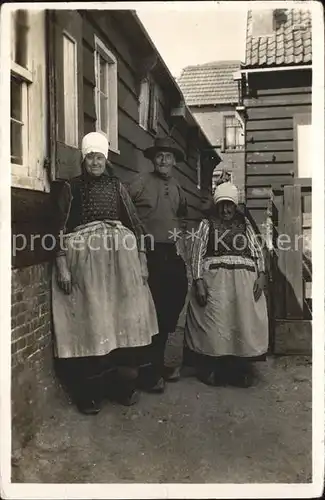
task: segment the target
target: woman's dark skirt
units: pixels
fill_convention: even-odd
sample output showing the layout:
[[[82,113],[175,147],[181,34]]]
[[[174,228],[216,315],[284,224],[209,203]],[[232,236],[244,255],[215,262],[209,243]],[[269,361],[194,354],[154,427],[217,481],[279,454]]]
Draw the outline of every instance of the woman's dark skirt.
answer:
[[[149,364],[151,353],[150,346],[146,346],[127,348],[120,348],[115,350],[104,356],[96,356],[65,358],[55,358],[55,367],[57,375],[61,383],[75,402],[79,402],[81,399],[86,400],[93,399],[100,400],[110,393],[112,386],[116,385],[118,369],[123,368],[125,377],[125,372],[129,372],[125,378],[128,382],[128,386],[135,385],[135,380],[138,374],[138,369]]]

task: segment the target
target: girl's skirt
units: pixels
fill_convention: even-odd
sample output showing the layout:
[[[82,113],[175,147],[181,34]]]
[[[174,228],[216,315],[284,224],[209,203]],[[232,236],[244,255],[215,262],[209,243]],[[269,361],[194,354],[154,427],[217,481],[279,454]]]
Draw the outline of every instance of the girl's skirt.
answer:
[[[185,331],[185,359],[189,352],[211,357],[232,356],[251,358],[258,357],[266,353],[268,348],[268,320],[266,299],[263,291],[258,301],[254,301],[253,288],[257,275],[254,262],[250,259],[238,256],[205,258],[203,265],[204,269],[203,279],[208,291],[207,303],[203,308],[198,304],[195,293],[195,285],[192,286],[187,313]]]

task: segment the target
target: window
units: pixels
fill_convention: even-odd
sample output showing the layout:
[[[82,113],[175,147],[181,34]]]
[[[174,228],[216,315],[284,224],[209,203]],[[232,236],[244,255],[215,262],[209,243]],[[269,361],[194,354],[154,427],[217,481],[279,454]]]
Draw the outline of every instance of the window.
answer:
[[[13,165],[28,165],[28,87],[33,81],[31,72],[28,69],[28,13],[24,10],[20,10],[12,12],[11,23],[12,21],[11,34],[11,161]]]
[[[65,140],[65,144],[74,147],[78,147],[78,97],[77,74],[77,49],[76,42],[68,35],[64,33],[63,36],[63,67],[64,69],[63,74],[64,96],[64,120]]]
[[[146,130],[148,129],[149,118],[150,98],[150,86],[149,81],[148,79],[144,79],[141,83],[139,101],[139,122],[140,126]]]
[[[201,155],[202,154],[198,153],[197,160],[197,166],[196,164],[197,170],[197,189],[201,190],[201,178],[202,170],[201,159]]]
[[[145,78],[141,83],[139,101],[139,123],[141,127],[152,132],[156,134],[158,131],[158,120],[159,98],[159,91],[158,87],[155,83],[151,78]]]
[[[95,92],[95,101],[97,121],[96,122],[96,130],[105,133],[108,139],[111,151],[118,152],[118,107],[117,84],[117,61],[115,57],[107,48],[100,39],[95,36],[95,79],[96,83]]]
[[[45,12],[40,10],[11,10],[11,35],[10,113],[11,163],[12,186],[45,191],[49,189],[44,167],[44,161],[47,153],[46,134],[46,63],[45,40]]]
[[[28,149],[27,145],[28,137],[28,124],[27,101],[27,83],[18,79],[12,75],[11,78],[11,160],[12,164],[17,165],[27,164],[28,160]]]
[[[152,132],[156,134],[158,131],[158,115],[159,101],[159,97],[158,86],[154,83],[156,82],[151,81],[150,86],[150,101],[149,122],[149,127]]]
[[[304,114],[298,114],[294,117],[295,129],[295,150],[296,168],[297,176],[300,178],[312,178],[312,163],[310,160],[310,152],[312,149],[312,129],[311,118],[310,114]]]
[[[244,135],[241,124],[235,115],[225,115],[224,118],[224,150],[242,150],[244,147]]]

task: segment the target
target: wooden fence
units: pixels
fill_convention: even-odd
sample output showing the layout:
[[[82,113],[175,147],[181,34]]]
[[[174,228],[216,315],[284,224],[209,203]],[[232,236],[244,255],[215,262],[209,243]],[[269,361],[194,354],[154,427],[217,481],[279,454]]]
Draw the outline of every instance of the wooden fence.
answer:
[[[271,351],[277,354],[288,353],[311,353],[311,343],[312,298],[311,294],[312,272],[311,237],[311,183],[285,185],[283,189],[273,190],[271,207],[272,213],[272,221],[273,249],[271,257],[270,276],[271,286],[270,290],[272,307],[271,336]]]

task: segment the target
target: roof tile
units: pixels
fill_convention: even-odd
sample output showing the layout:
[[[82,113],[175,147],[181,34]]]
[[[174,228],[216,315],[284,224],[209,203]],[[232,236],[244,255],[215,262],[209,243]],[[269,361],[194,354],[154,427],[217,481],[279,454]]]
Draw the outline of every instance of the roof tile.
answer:
[[[293,55],[294,54],[288,54],[287,56],[286,54],[285,60],[286,61],[284,61],[286,65],[289,65],[293,63],[294,61],[295,63],[295,59]]]
[[[284,63],[285,61],[284,54],[280,55],[277,55],[276,58],[276,65],[280,65]]]
[[[237,83],[233,78],[233,74],[240,69],[241,65],[240,61],[223,61],[219,62],[213,62],[195,66],[189,66],[184,68],[177,82],[183,93],[186,103],[191,106],[207,104],[221,104],[234,103],[238,102],[238,88]],[[245,48],[248,54],[250,51],[249,47]]]
[[[274,25],[274,33],[267,36],[253,36],[253,12],[249,10],[247,18],[246,53],[245,67],[273,66],[295,64],[311,64],[312,60],[312,30],[311,26],[312,18],[311,11],[306,9],[282,9],[280,10],[273,10],[273,14],[276,13]]]
[[[295,55],[294,60],[296,64],[300,63],[304,60],[303,59],[304,56],[302,52],[301,54]]]

